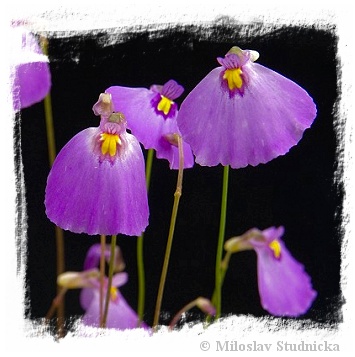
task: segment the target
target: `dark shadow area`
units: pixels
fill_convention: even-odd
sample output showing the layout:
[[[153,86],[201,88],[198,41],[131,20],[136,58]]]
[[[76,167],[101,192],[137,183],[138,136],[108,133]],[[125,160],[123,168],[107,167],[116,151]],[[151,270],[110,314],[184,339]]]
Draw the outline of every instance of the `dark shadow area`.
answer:
[[[210,27],[174,26],[164,30],[126,29],[61,38],[49,38],[49,54],[52,77],[52,101],[57,149],[58,151],[78,132],[99,123],[91,108],[101,92],[113,85],[136,87],[147,87],[174,79],[185,87],[185,93],[177,100],[178,104],[209,71],[218,66],[216,58],[224,55],[233,45],[260,52],[259,63],[276,71],[294,81],[307,90],[317,105],[318,114],[311,128],[307,130],[299,144],[291,149],[287,155],[277,158],[267,164],[231,171],[230,176],[226,238],[241,234],[253,227],[261,229],[282,224],[285,228],[284,241],[295,258],[303,264],[310,275],[318,296],[308,313],[299,318],[322,324],[336,325],[342,321],[341,311],[342,299],[340,288],[340,251],[342,235],[341,222],[343,192],[342,182],[335,184],[335,174],[341,172],[341,157],[337,150],[341,143],[336,134],[337,117],[334,109],[339,95],[338,87],[337,36],[334,28],[322,29],[303,27],[283,27],[262,35],[263,24],[241,25],[222,19]],[[162,308],[163,316],[161,322],[166,324],[181,307],[199,296],[210,298],[214,287],[214,269],[217,244],[222,176],[222,167],[203,167],[197,165],[192,169],[185,170],[182,195]],[[17,145],[21,142],[28,228],[26,281],[28,304],[25,317],[33,319],[45,316],[56,293],[56,255],[54,227],[45,215],[44,194],[49,169],[43,103],[24,110],[15,128]],[[149,195],[150,211],[150,223],[145,233],[146,304],[145,321],[152,324],[158,285],[168,232],[177,172],[170,170],[167,161],[154,159]],[[267,312],[261,308],[257,287],[255,252],[244,252],[232,257],[223,288],[223,314],[266,316]],[[100,241],[98,236],[80,235],[65,231],[65,258],[66,270],[81,271],[88,247]],[[120,289],[132,308],[137,309],[136,237],[118,236],[118,244],[122,249],[130,281]],[[81,315],[83,311],[79,303],[79,291],[70,291],[66,297],[66,312],[68,317]],[[204,316],[195,309],[186,321],[196,321]]]

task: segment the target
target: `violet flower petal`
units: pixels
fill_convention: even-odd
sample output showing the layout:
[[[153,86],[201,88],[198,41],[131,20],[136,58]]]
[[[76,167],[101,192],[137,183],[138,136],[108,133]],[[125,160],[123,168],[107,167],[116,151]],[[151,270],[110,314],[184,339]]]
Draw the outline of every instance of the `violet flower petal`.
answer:
[[[101,161],[100,156],[94,149],[95,141],[101,132],[99,128],[89,128],[80,132],[67,143],[59,153],[48,176],[45,198],[46,214],[51,221],[63,229],[78,233],[115,235],[120,233],[133,236],[139,235],[144,231],[148,224],[149,211],[145,178],[145,169],[144,158],[139,143],[133,135],[126,133],[119,134],[123,144],[123,150],[117,154],[114,161],[105,160]]]
[[[169,163],[170,169],[179,169],[179,151],[177,146],[173,145],[166,139],[165,135],[179,133],[178,127],[175,119],[167,119],[161,133],[161,137],[156,146],[156,154],[157,158],[166,159],[170,162]],[[184,159],[184,168],[189,168],[193,167],[194,163],[194,157],[191,150],[190,146],[183,140],[182,142]]]
[[[155,107],[160,98],[160,94],[172,95],[172,100],[182,94],[183,88],[174,81],[170,79],[164,86],[152,85],[150,89],[142,88],[134,88],[115,86],[108,88],[105,92],[111,94],[114,105],[115,111],[123,112],[127,121],[127,126],[131,131],[143,145],[147,149],[155,149],[157,158],[168,160],[171,169],[179,169],[179,159],[178,148],[167,141],[164,136],[167,134],[180,134],[176,121],[177,113],[177,105],[175,102],[171,111],[166,115],[158,114]],[[191,168],[194,164],[194,158],[190,146],[185,142],[183,142],[184,160],[184,168]]]
[[[243,93],[231,93],[223,79],[224,67],[218,67],[212,70],[190,93],[182,103],[178,114],[177,123],[185,141],[190,144],[198,164],[208,166],[229,165],[233,168],[240,168],[249,165],[255,166],[261,163],[265,163],[280,155],[286,154],[292,146],[296,145],[302,137],[304,130],[310,127],[316,115],[316,107],[307,92],[295,83],[279,74],[259,64],[248,62],[243,68],[244,84]]]
[[[118,297],[116,302],[110,301],[109,306],[107,318],[106,327],[120,330],[131,329],[137,328],[138,316],[135,311],[131,308],[120,292],[118,290]],[[88,326],[99,327],[99,318],[100,314],[99,301],[99,290],[94,290],[93,298],[82,319],[83,324]],[[142,327],[146,328],[146,324],[142,324]]]
[[[96,288],[85,288],[81,289],[80,296],[80,303],[83,309],[85,310],[89,309],[89,307],[93,300],[95,296],[94,295],[95,290],[99,291],[100,287],[100,283],[101,282],[97,281]],[[127,283],[128,279],[128,275],[125,271],[120,273],[114,274],[112,278],[112,287],[120,287]],[[106,277],[105,279],[105,283],[106,285],[108,280]],[[105,289],[104,295],[106,294],[106,290]]]
[[[157,115],[151,104],[151,102],[157,94],[145,88],[132,88],[115,86],[107,89],[105,92],[111,94],[114,105],[115,111],[124,113],[127,123],[127,127],[145,147],[147,149],[155,148],[157,141],[159,141],[165,120],[162,116]]]
[[[96,289],[90,288],[82,288],[80,292],[80,304],[81,306],[85,311],[88,310],[94,298]],[[99,290],[98,291],[99,293]]]
[[[15,112],[32,105],[43,100],[50,90],[51,86],[51,76],[48,61],[48,57],[42,54],[41,50],[34,36],[24,28],[20,27],[12,27],[10,32],[11,42],[15,46],[14,51],[11,55],[12,60],[13,92],[13,108]]]
[[[161,94],[166,97],[172,100],[174,100],[181,96],[184,91],[184,88],[175,81],[174,80],[170,80],[164,84],[161,89]]]
[[[285,246],[280,237],[283,232],[283,226],[278,229],[272,227],[262,232],[267,241],[264,245],[257,241],[249,240],[255,249],[257,256],[258,287],[262,305],[265,310],[276,316],[285,316],[296,317],[305,313],[310,307],[317,295],[316,291],[312,287],[311,280],[308,274],[304,271],[304,266],[294,259]],[[273,240],[277,240],[281,248],[281,254],[279,258],[275,258],[273,251],[270,249],[268,244]]]
[[[98,267],[100,262],[101,252],[101,244],[93,244],[89,249],[86,255],[83,270],[87,270]],[[105,252],[105,260],[108,260],[110,256],[110,248],[106,247]]]
[[[106,326],[108,328],[113,328],[121,330],[137,328],[138,316],[134,310],[129,305],[119,290],[116,290],[117,295],[115,299],[110,298]],[[82,322],[86,325],[95,327],[99,327],[100,307],[100,300],[99,285],[98,288],[86,288],[81,290],[80,297],[80,303],[83,309],[86,311],[83,317]],[[128,279],[128,273],[118,273],[113,276],[112,283],[112,287],[119,287],[125,284]],[[150,329],[144,322],[140,326],[145,329]],[[104,296],[106,296],[106,290],[104,290]],[[107,283],[107,277],[104,282]]]
[[[101,244],[93,244],[89,249],[87,253],[85,258],[83,270],[88,270],[99,267],[100,263],[101,255]],[[120,247],[116,245],[114,256],[114,272],[122,271],[125,267],[125,264]],[[111,247],[110,243],[105,245],[105,250],[104,254],[106,263],[109,263],[110,259],[111,251]]]

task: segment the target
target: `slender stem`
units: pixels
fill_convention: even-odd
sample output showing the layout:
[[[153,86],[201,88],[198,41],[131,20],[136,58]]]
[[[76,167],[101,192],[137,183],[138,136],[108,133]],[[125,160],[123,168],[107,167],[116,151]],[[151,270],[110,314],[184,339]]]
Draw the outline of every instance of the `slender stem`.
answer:
[[[144,237],[144,232],[137,239],[137,261],[138,283],[138,305],[137,309],[138,319],[138,327],[140,327],[142,321],[143,321],[145,301],[145,282],[144,259],[143,249]],[[147,154],[146,169],[146,181],[147,191],[149,191],[153,159],[154,157],[154,149],[149,149]]]
[[[44,105],[46,128],[49,161],[50,167],[52,166],[56,156],[56,149],[54,129],[53,120],[52,109],[51,96],[49,92],[44,99]],[[64,246],[64,235],[62,229],[57,226],[55,228],[57,263],[56,267],[57,277],[65,271]],[[61,300],[57,308],[57,327],[59,336],[62,337],[64,336],[64,328],[65,308],[64,299]],[[42,50],[45,55],[48,55],[48,40],[45,38],[41,38],[41,44]],[[57,292],[59,295],[61,288],[57,285]]]
[[[56,156],[56,146],[55,142],[54,129],[52,111],[52,105],[51,98],[50,94],[46,94],[48,95],[44,98],[44,107],[46,123],[46,131],[47,139],[48,153],[50,166],[52,166]]]
[[[227,251],[220,266],[221,268],[221,286],[223,285],[226,273],[228,269],[229,263],[232,253],[229,251]],[[216,303],[216,290],[214,290],[211,301],[214,306]]]
[[[183,314],[184,313],[196,306],[197,302],[197,299],[196,299],[186,305],[180,310],[178,312],[174,317],[169,325],[169,330],[172,330]]]
[[[57,261],[56,268],[57,276],[65,272],[64,251],[64,235],[62,229],[55,225],[55,229],[56,249]],[[65,301],[66,300],[62,299],[59,304],[57,310],[57,325],[58,333],[59,337],[64,337],[65,333],[64,331],[65,309]],[[59,292],[61,288],[57,285],[57,292]]]
[[[138,302],[137,309],[138,319],[138,323],[137,325],[139,328],[143,320],[145,303],[145,273],[144,269],[143,250],[143,244],[144,234],[142,233],[137,239],[137,263],[138,285]]]
[[[65,288],[61,288],[58,293],[56,297],[53,299],[52,304],[45,317],[45,318],[47,321],[51,319],[58,307],[61,303],[67,291],[67,289]]]
[[[100,295],[99,318],[99,322],[100,326],[102,325],[103,321],[103,311],[104,291],[105,270],[105,260],[106,240],[106,236],[101,234],[100,239],[101,244],[100,265]]]
[[[154,329],[158,326],[159,320],[164,289],[168,267],[172,244],[174,232],[178,209],[179,201],[182,194],[182,184],[184,164],[184,160],[182,144],[182,140],[180,136],[176,135],[179,151],[179,166],[176,190],[174,194],[174,200],[169,231],[167,242],[165,255],[163,265],[159,287],[158,292],[154,317],[153,324]]]
[[[104,311],[101,327],[106,327],[108,313],[110,297],[112,284],[112,280],[114,267],[115,254],[116,242],[117,235],[113,235],[111,238],[111,250],[109,263],[108,284],[106,294],[105,306]]]
[[[54,129],[53,120],[52,107],[50,91],[44,99],[44,106],[46,125],[46,133],[47,137],[48,153],[50,166],[52,166],[56,156],[56,149]],[[41,37],[41,47],[44,54],[48,56],[48,39]]]
[[[147,190],[149,190],[151,177],[152,165],[154,157],[154,149],[149,149],[147,154],[146,169],[146,182]]]
[[[221,206],[220,223],[218,241],[216,258],[215,275],[215,292],[216,320],[221,316],[222,295],[221,291],[222,289],[222,275],[221,264],[223,252],[223,248],[225,233],[226,219],[227,207],[228,185],[229,169],[229,165],[224,166],[223,173],[223,182],[222,193]]]

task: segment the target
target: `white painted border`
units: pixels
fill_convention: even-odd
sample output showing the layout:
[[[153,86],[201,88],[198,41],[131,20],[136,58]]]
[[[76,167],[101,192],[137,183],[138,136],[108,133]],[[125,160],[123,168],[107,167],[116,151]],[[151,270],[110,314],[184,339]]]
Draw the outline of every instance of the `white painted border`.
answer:
[[[212,353],[200,351],[200,342],[206,340],[213,346],[216,340],[236,340],[241,343],[249,343],[255,340],[259,343],[272,343],[275,347],[278,340],[286,340],[292,343],[322,341],[326,340],[330,343],[339,343],[342,356],[345,351],[355,351],[351,341],[354,335],[354,306],[355,297],[353,244],[354,185],[352,181],[354,165],[353,155],[354,146],[352,142],[354,113],[351,101],[353,100],[353,72],[350,62],[354,63],[351,27],[353,21],[351,8],[347,1],[309,1],[299,0],[291,3],[286,1],[217,1],[210,5],[205,1],[200,2],[183,0],[174,2],[164,1],[98,1],[94,3],[67,1],[61,1],[51,4],[41,1],[22,1],[14,0],[6,3],[5,18],[28,18],[33,30],[52,34],[87,31],[98,29],[152,24],[159,27],[167,22],[172,23],[207,23],[222,15],[236,17],[244,24],[259,19],[272,23],[298,24],[311,23],[317,25],[332,23],[336,24],[339,30],[339,56],[341,64],[341,80],[342,94],[338,113],[340,118],[347,119],[345,123],[345,141],[344,154],[345,158],[344,177],[346,181],[346,192],[345,211],[346,215],[345,234],[342,257],[342,288],[346,301],[344,312],[344,322],[337,333],[316,329],[305,332],[294,328],[281,330],[275,336],[265,325],[265,321],[247,317],[232,317],[224,322],[205,331],[199,326],[177,333],[162,333],[149,338],[140,339],[137,332],[107,334],[101,337],[84,339],[68,336],[59,343],[54,342],[50,336],[43,335],[36,338],[26,338],[23,331],[32,332],[34,336],[39,332],[36,327],[24,322],[22,316],[22,285],[21,274],[16,277],[16,250],[14,237],[15,229],[15,182],[13,156],[13,128],[9,87],[5,85],[8,66],[8,60],[6,56],[6,23],[1,21],[2,38],[4,42],[0,73],[1,127],[0,151],[2,168],[0,190],[1,225],[0,234],[2,254],[1,258],[0,327],[1,351],[11,355],[16,352],[33,353],[38,356],[51,355],[58,356],[64,353],[79,353],[83,356],[96,356],[101,353],[120,354],[125,352],[130,354],[139,353],[160,355],[173,353],[195,355]],[[267,354],[275,354],[275,350]]]

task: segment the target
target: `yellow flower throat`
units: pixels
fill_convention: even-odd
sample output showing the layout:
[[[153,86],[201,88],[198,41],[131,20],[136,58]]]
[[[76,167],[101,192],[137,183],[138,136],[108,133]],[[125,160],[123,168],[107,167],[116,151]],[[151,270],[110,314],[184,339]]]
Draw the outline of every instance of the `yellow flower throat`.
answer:
[[[163,112],[166,116],[168,114],[171,108],[172,104],[174,104],[174,102],[168,98],[162,95],[161,94],[161,99],[158,104],[157,108],[158,110]]]
[[[114,156],[116,154],[117,148],[117,144],[121,145],[121,140],[118,134],[101,133],[100,137],[100,141],[102,141],[101,151],[103,155],[106,155],[108,152],[110,156]]]
[[[229,90],[232,90],[236,88],[239,89],[242,87],[243,83],[243,81],[241,75],[243,73],[241,69],[239,68],[236,68],[232,69],[226,69],[223,76],[223,79],[227,80]]]
[[[279,257],[280,259],[281,253],[281,248],[280,243],[276,240],[274,240],[269,243],[269,247],[270,247],[274,254],[274,257],[278,259]]]

